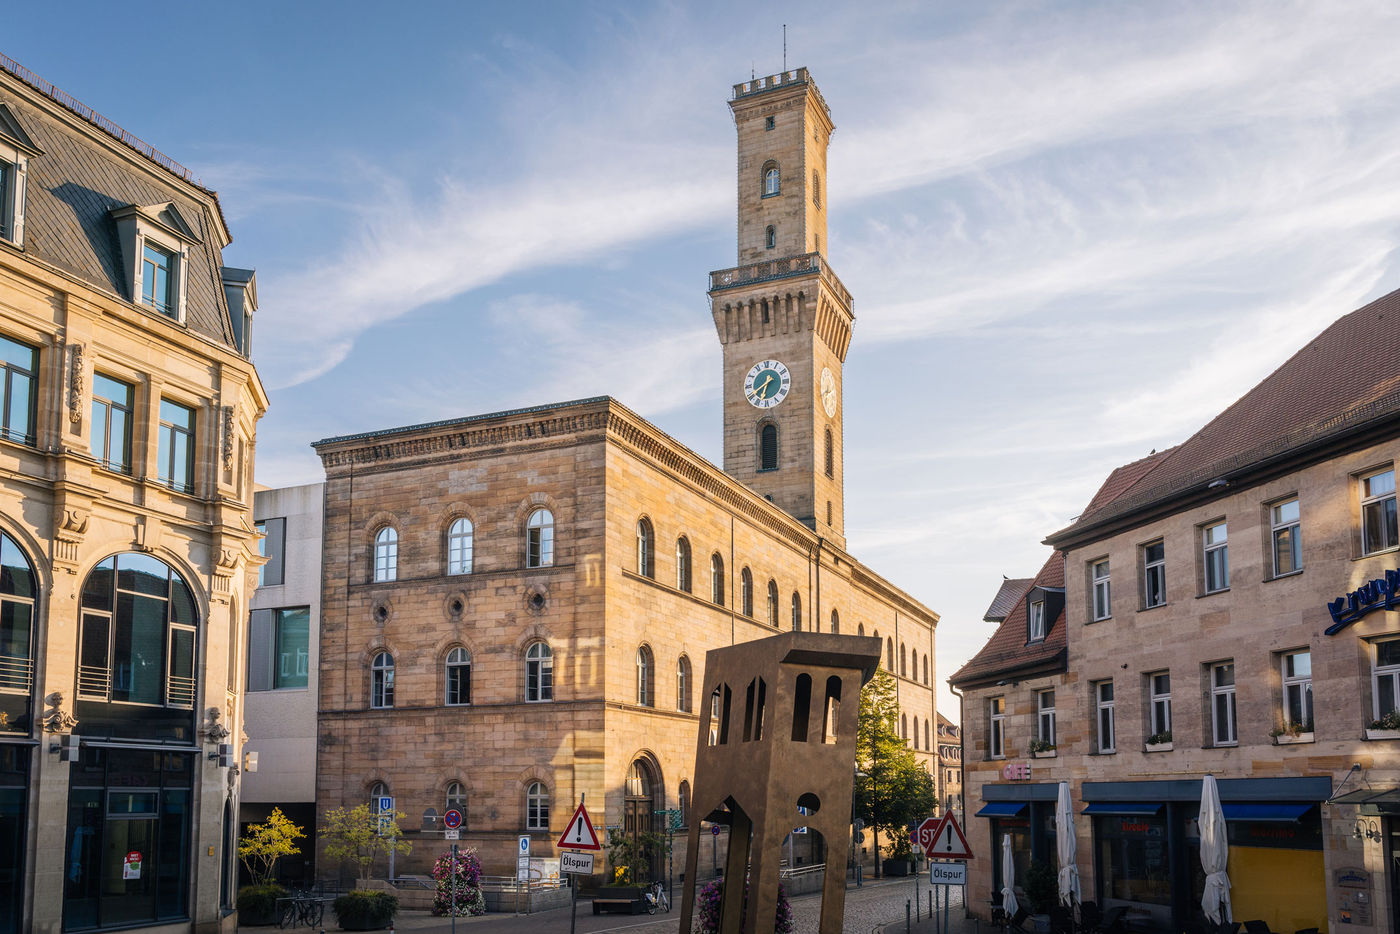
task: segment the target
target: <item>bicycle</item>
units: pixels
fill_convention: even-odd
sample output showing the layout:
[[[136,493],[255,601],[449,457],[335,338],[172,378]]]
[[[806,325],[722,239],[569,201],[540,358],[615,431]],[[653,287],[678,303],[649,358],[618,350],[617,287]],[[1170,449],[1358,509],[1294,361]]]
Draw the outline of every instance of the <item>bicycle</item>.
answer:
[[[644,893],[648,914],[656,914],[659,908],[668,913],[672,910],[669,899],[661,882],[657,880],[650,884]]]
[[[291,897],[280,899],[276,924],[278,928],[292,928],[302,925],[317,927],[321,925],[324,914],[324,905],[319,897],[310,892],[296,892]]]

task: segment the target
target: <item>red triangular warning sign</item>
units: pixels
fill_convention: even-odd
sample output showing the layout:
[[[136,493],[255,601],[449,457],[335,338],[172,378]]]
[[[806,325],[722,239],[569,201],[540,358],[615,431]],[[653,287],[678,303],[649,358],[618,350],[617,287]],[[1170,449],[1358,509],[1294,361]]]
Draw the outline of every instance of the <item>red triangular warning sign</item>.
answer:
[[[590,819],[581,802],[557,843],[557,848],[562,849],[593,851],[601,851],[601,846]]]
[[[933,846],[926,850],[926,856],[931,859],[965,860],[974,858],[966,839],[953,813],[948,811],[936,830]]]

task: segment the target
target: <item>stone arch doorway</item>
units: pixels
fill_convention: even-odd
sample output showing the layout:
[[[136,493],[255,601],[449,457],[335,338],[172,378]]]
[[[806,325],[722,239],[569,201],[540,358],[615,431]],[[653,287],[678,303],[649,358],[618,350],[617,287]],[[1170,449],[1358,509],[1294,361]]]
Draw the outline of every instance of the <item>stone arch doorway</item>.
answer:
[[[652,832],[663,833],[662,818],[655,813],[659,810],[658,802],[665,802],[657,767],[647,757],[639,757],[633,761],[629,768],[624,788],[624,834],[635,843],[639,843],[643,834]],[[649,870],[651,879],[661,878],[664,871],[664,845],[652,846]]]

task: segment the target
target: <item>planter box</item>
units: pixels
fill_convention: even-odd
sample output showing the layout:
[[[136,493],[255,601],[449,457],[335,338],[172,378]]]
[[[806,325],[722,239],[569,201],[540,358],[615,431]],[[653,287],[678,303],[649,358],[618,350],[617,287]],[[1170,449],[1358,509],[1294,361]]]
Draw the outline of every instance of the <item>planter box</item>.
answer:
[[[642,913],[647,909],[644,894],[644,888],[629,886],[601,886],[593,899],[592,914],[597,915],[604,911],[612,912],[616,911],[635,915]]]
[[[1400,739],[1400,730],[1374,729],[1368,728],[1365,732],[1365,738],[1368,740],[1385,740]]]
[[[1164,742],[1166,743],[1149,744],[1145,744],[1144,751],[1149,753],[1170,751],[1174,748],[1172,742]]]
[[[1052,758],[1056,757],[1057,751],[1053,749],[1044,751],[1036,752],[1031,753],[1032,757],[1037,759]]]
[[[1282,734],[1274,738],[1276,745],[1284,745],[1314,742],[1314,732],[1304,732],[1296,735]],[[1400,731],[1390,731],[1396,733],[1400,738]],[[1376,732],[1388,732],[1386,731],[1373,731]]]

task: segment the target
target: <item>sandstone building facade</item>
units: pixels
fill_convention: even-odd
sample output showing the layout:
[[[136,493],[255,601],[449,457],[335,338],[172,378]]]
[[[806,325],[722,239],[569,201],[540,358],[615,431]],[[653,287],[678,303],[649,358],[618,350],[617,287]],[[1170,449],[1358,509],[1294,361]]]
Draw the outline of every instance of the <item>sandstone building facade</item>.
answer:
[[[552,855],[555,837],[584,792],[595,823],[626,834],[690,819],[688,801],[706,651],[789,630],[879,635],[899,687],[905,734],[933,773],[933,641],[937,615],[846,553],[843,531],[841,370],[853,322],[850,297],[825,261],[825,155],[831,120],[814,81],[801,69],[736,86],[731,103],[739,130],[739,266],[711,273],[711,306],[724,353],[725,469],[707,462],[612,398],[595,398],[330,439],[315,444],[326,470],[317,801],[322,809],[390,795],[417,847],[397,870],[422,869],[442,847],[438,817],[448,805],[465,811],[462,843],[478,847],[490,873],[511,872],[519,834],[533,837],[533,853]]]
[[[1184,443],[1113,471],[1076,522],[1046,540],[1057,550],[980,654],[951,680],[964,689],[970,840],[980,856],[1011,834],[1021,883],[1030,860],[1055,860],[1054,806],[1057,782],[1069,781],[1077,814],[1078,861],[1086,899],[1124,908],[1157,930],[1183,930],[1199,922],[1203,879],[1195,824],[1203,775],[1216,775],[1229,831],[1231,896],[1235,920],[1262,919],[1275,931],[1306,928],[1395,931],[1400,907],[1393,868],[1400,849],[1400,755],[1396,684],[1400,647],[1400,541],[1397,537],[1394,472],[1400,444],[1400,333],[1390,325],[1400,308],[1400,293],[1393,293],[1338,320],[1251,391]],[[976,860],[968,904],[982,905],[1001,884],[999,859]],[[1063,609],[1034,619],[1056,583],[1063,585]]]
[[[258,557],[251,517],[254,430],[268,403],[248,354],[257,285],[252,271],[222,266],[221,253],[231,240],[217,198],[182,167],[7,58],[0,57],[0,423],[0,931],[59,932],[142,926],[143,930],[214,931],[231,922],[234,817],[237,813],[242,625]]]

